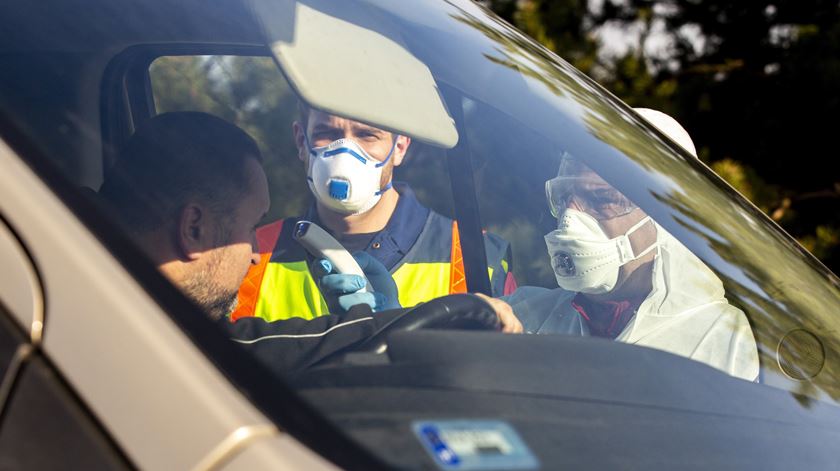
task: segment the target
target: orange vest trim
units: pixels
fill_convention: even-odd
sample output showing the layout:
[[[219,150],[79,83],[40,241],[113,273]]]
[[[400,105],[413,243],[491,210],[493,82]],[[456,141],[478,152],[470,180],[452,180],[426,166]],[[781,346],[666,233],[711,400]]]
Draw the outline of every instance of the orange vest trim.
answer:
[[[260,262],[256,265],[251,267],[241,285],[238,293],[236,310],[230,315],[231,323],[242,317],[250,317],[254,316],[256,305],[259,298],[260,287],[267,266],[270,260],[283,226],[283,220],[278,221],[258,228],[256,232],[256,238],[258,250],[260,254]]]
[[[467,289],[464,265],[461,248],[459,232],[458,231],[457,221],[453,221],[452,226],[452,242],[450,260],[450,285],[449,294],[462,293],[466,293]]]

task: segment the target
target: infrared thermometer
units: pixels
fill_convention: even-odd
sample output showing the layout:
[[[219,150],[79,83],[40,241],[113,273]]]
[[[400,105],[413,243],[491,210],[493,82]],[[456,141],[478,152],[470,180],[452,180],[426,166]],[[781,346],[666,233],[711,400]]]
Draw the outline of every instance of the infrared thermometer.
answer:
[[[313,222],[302,220],[296,223],[293,233],[293,238],[298,242],[313,256],[317,259],[326,259],[331,263],[337,273],[359,275],[367,282],[360,292],[371,292],[370,284],[361,268],[349,252],[333,237],[325,230]]]

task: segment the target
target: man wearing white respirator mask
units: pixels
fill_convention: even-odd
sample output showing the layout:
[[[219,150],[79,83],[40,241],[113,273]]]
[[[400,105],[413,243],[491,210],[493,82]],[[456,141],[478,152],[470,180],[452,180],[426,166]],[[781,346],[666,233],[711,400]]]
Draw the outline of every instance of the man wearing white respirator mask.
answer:
[[[307,182],[315,202],[304,215],[275,222],[259,228],[257,234],[259,249],[265,260],[251,269],[239,293],[238,308],[232,318],[255,316],[271,321],[293,317],[309,319],[330,313],[341,313],[341,306],[328,306],[320,291],[325,290],[334,295],[351,293],[362,288],[363,280],[358,285],[324,286],[317,283],[320,267],[310,270],[308,253],[290,236],[294,223],[300,219],[310,220],[325,228],[350,252],[363,252],[380,262],[392,275],[397,286],[400,306],[407,307],[449,294],[466,292],[459,237],[456,222],[422,205],[407,184],[392,181],[394,169],[402,163],[411,144],[411,138],[314,109],[300,102],[301,120],[292,125],[299,156],[306,170]],[[494,296],[505,294],[505,288],[514,286],[509,264],[509,243],[492,234],[485,234],[488,271]],[[502,317],[503,331],[510,332],[521,331],[521,326],[511,313]],[[375,310],[394,308],[399,306],[373,306]]]
[[[725,300],[723,284],[708,267],[642,210],[583,163],[568,154],[561,159],[558,175],[546,182],[546,194],[552,213],[558,219],[558,228],[544,236],[559,289],[550,290],[534,287],[522,287],[506,299],[522,322],[527,332],[542,334],[556,333],[602,337],[663,350],[709,364],[732,375],[752,381],[757,378],[759,367],[756,344],[745,314]],[[696,151],[688,133],[672,118],[655,110],[635,109],[640,115],[696,157]]]

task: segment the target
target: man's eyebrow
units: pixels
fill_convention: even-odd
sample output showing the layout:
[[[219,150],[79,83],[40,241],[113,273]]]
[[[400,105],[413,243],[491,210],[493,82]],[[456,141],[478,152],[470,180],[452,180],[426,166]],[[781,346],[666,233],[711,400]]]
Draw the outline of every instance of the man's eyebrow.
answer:
[[[353,124],[353,130],[356,132],[361,131],[365,131],[373,133],[378,135],[386,133],[386,131],[372,126],[360,123]]]
[[[317,123],[313,128],[313,133],[316,132],[332,132],[337,130],[339,128],[323,123]]]

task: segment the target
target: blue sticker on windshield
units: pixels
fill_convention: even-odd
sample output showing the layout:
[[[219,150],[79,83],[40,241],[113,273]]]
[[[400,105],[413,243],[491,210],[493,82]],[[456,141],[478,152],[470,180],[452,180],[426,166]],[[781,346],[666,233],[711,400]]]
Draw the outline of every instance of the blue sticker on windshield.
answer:
[[[508,469],[536,469],[540,464],[513,428],[504,421],[494,420],[434,420],[413,422],[412,428],[424,447],[432,456],[435,462],[444,470],[485,470]]]

